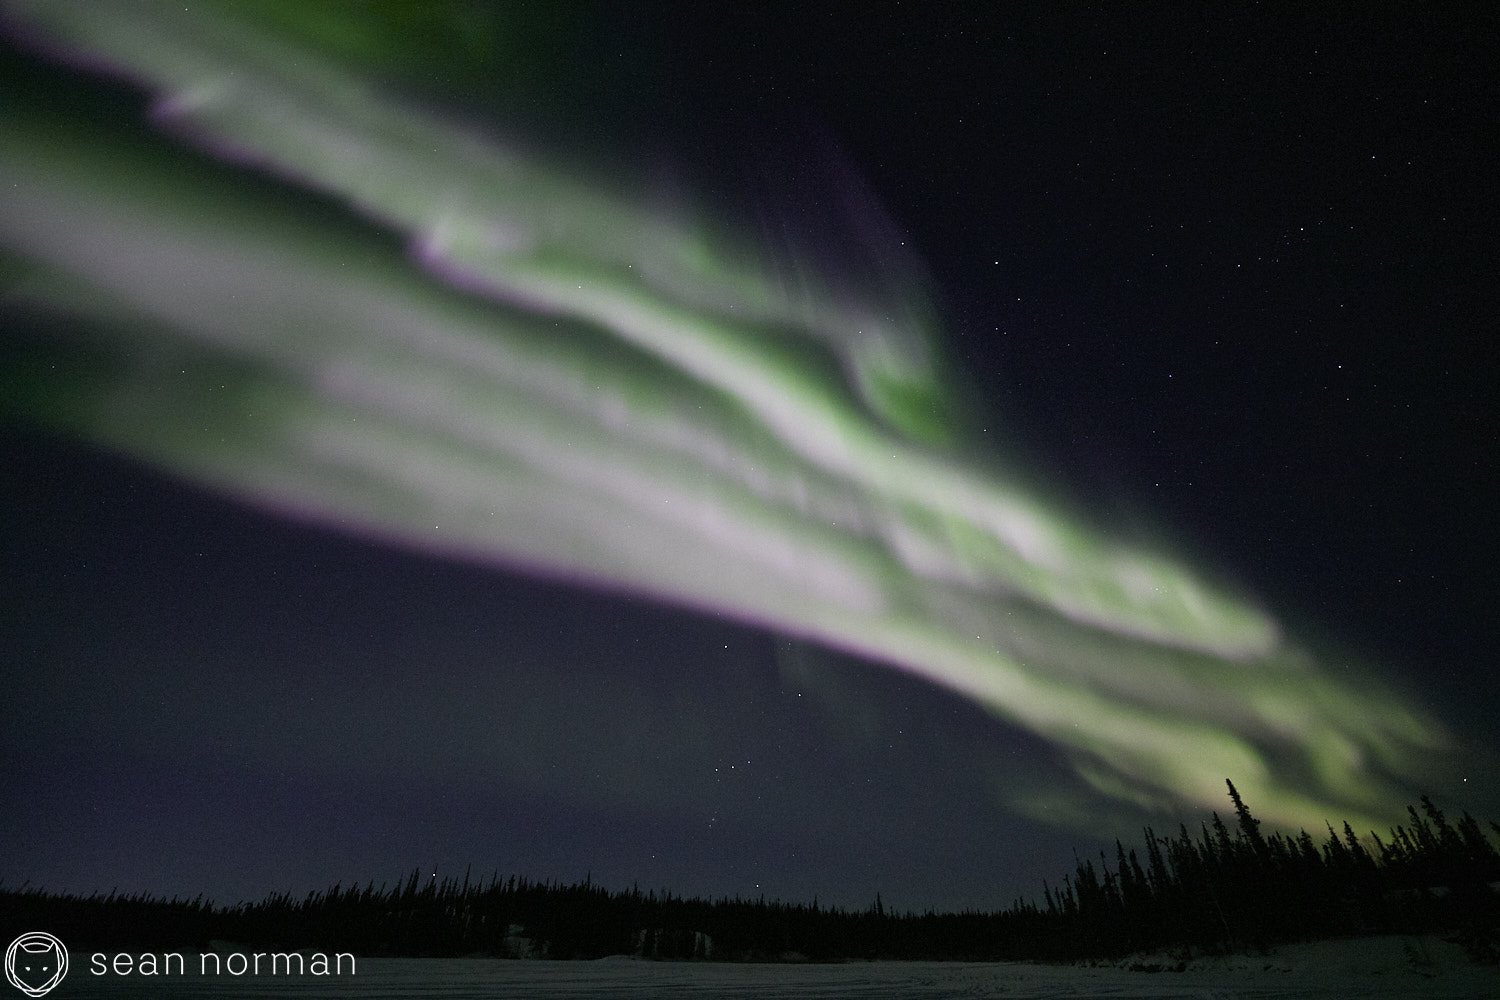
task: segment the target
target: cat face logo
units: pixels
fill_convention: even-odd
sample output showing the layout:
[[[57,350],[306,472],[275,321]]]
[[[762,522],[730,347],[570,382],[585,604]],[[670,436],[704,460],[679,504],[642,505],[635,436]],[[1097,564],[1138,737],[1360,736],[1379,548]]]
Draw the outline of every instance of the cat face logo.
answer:
[[[61,941],[46,932],[29,932],[20,936],[10,944],[5,957],[5,970],[7,981],[30,997],[42,997],[62,981],[67,972],[68,962],[67,950]]]

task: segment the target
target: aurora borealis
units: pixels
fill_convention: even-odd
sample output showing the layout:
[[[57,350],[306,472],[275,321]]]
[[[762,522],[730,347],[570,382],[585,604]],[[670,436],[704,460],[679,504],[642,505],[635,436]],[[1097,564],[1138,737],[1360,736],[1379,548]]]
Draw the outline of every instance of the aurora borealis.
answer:
[[[1148,812],[1221,808],[1226,775],[1270,823],[1316,830],[1329,818],[1380,828],[1452,741],[1428,709],[1380,683],[1364,664],[1315,651],[1256,601],[1217,581],[1220,571],[1122,528],[1030,477],[1022,459],[964,436],[962,377],[944,366],[944,322],[915,267],[895,248],[849,245],[849,254],[880,259],[879,281],[846,282],[836,262],[769,243],[732,210],[703,200],[664,205],[608,164],[573,162],[432,110],[309,45],[208,5],[7,3],[11,29],[41,52],[143,90],[150,114],[139,121],[58,121],[43,109],[7,105],[0,117],[0,242],[6,255],[5,305],[39,321],[18,343],[8,396],[17,415],[262,508],[404,548],[636,595],[761,627],[922,678],[1047,741],[1092,791]]]

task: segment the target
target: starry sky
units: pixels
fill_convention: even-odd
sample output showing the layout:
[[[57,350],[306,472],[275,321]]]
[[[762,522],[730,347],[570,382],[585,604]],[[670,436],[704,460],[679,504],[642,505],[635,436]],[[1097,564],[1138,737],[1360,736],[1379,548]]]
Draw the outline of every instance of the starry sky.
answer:
[[[641,218],[686,216],[689,201],[781,263],[780,275],[834,289],[816,302],[921,300],[947,402],[937,429],[1110,538],[1145,539],[1293,636],[1339,695],[1410,707],[1445,735],[1369,812],[1399,815],[1406,791],[1495,817],[1495,531],[1493,305],[1495,71],[1492,16],[1399,12],[1271,17],[1250,8],[1024,9],[685,4],[402,8],[374,25],[267,2],[236,8],[297,43],[479,131],[493,128],[608,188],[621,177],[646,178],[631,201],[601,196],[557,226],[568,234],[625,203]],[[1,426],[4,578],[0,654],[9,697],[0,778],[0,878],[59,889],[207,893],[225,901],[411,871],[479,871],[864,905],[878,892],[895,908],[999,907],[1069,870],[1074,852],[1207,815],[1194,800],[1112,794],[1077,764],[1080,744],[946,681],[931,683],[783,612],[594,578],[543,559],[489,559],[317,511],[263,502],[150,441],[49,422],[35,362],[123,377],[68,337],[70,317],[137,323],[113,300],[82,305],[36,270],[42,247],[93,246],[98,214],[54,212],[43,229],[24,229],[26,200],[10,194],[0,277],[6,316],[7,417]],[[222,144],[194,142],[192,111],[220,97],[188,90],[188,128],[164,113],[148,85],[106,74],[78,45],[49,43],[21,3],[9,21],[2,68],[15,127],[106,137],[124,165],[170,155],[183,185],[151,188],[160,219],[196,219],[198,192],[229,191],[251,206],[227,245],[343,235],[376,262],[401,259],[402,205],[386,216]],[[1053,678],[1078,657],[1143,663],[1137,646],[1078,646],[1075,633],[1022,625],[1022,638],[1057,637]],[[1229,654],[1173,721],[1191,721],[1242,663]],[[294,213],[302,230],[260,231],[255,210]],[[1060,617],[1109,615],[1059,599]],[[159,284],[136,305],[179,301]],[[324,333],[278,350],[311,354]]]

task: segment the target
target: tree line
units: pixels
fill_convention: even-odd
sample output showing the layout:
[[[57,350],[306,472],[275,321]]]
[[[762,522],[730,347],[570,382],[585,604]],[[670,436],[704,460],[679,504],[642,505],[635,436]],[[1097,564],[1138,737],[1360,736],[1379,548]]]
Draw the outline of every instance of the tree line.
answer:
[[[874,959],[1071,961],[1114,958],[1142,951],[1206,952],[1263,948],[1276,943],[1374,933],[1453,932],[1479,961],[1496,962],[1500,907],[1500,853],[1479,822],[1466,812],[1454,823],[1426,795],[1388,835],[1360,839],[1347,823],[1320,841],[1307,832],[1266,835],[1230,781],[1232,826],[1216,813],[1194,833],[1184,825],[1170,837],[1145,828],[1142,844],[1081,860],[1057,886],[1044,882],[1041,901],[1019,899],[1006,909],[952,913],[891,913],[879,898],[863,910],[744,898],[687,898],[667,892],[607,889],[591,881],[565,883],[520,877],[438,878],[415,871],[397,884],[337,885],[301,896],[274,894],[258,902],[221,906],[207,900],[118,894],[67,895],[34,888],[0,889],[0,928],[45,928],[71,945],[145,951],[226,941],[246,946],[346,951],[364,955],[592,958],[621,954],[662,960],[827,961]]]

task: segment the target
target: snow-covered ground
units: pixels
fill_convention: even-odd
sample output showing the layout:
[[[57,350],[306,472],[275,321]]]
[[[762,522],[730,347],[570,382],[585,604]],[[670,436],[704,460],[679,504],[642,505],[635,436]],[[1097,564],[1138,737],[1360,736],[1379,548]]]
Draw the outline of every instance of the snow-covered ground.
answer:
[[[637,1000],[760,998],[886,998],[903,1000],[976,997],[1037,998],[1094,997],[1217,1000],[1233,998],[1342,998],[1406,1000],[1500,998],[1500,969],[1471,964],[1458,947],[1435,938],[1384,937],[1283,947],[1266,956],[1196,959],[1184,971],[1132,972],[1125,965],[1177,964],[1167,956],[1140,956],[1118,965],[1079,968],[1008,963],[856,963],[836,965],[758,965],[661,963],[621,959],[592,962],[553,962],[476,959],[360,959],[356,975],[337,978],[231,977],[93,977],[79,964],[55,993],[55,997],[254,997],[435,998],[537,998],[543,1000],[596,997]]]

